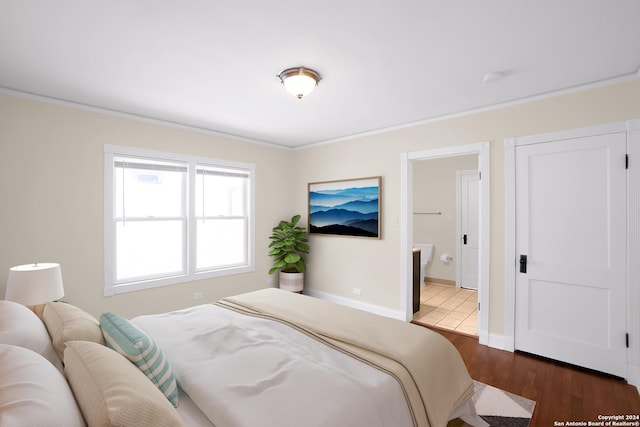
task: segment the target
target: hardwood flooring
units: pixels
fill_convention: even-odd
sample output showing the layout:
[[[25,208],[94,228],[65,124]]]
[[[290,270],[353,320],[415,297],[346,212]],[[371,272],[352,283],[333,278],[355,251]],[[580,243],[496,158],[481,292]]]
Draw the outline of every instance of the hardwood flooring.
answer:
[[[479,344],[477,338],[441,330],[432,329],[449,339],[459,351],[473,379],[536,401],[536,405],[531,422],[530,427],[568,426],[567,422],[581,423],[599,422],[598,415],[640,416],[640,396],[636,387],[629,385],[623,380],[580,368],[519,352],[512,353],[491,348]],[[633,423],[640,420],[634,418]]]

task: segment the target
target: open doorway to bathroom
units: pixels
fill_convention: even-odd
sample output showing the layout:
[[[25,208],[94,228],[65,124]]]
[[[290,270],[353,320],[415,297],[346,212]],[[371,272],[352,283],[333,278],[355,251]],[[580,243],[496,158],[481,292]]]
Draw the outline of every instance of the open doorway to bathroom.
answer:
[[[490,255],[489,251],[490,197],[490,144],[485,142],[414,152],[402,153],[401,158],[401,251],[402,257],[401,274],[403,286],[403,304],[408,320],[428,322],[437,327],[446,327],[466,334],[477,335],[481,344],[488,344],[489,302],[489,275]],[[460,225],[460,214],[456,203],[456,171],[465,171],[478,177],[477,194],[470,196],[469,201],[475,198],[477,219],[477,242],[471,242],[475,237]],[[476,276],[472,283],[477,283],[477,291],[463,288],[460,269],[464,256],[457,245],[462,242],[466,235],[467,243],[473,243],[474,249],[466,254],[474,259],[477,270],[468,277]],[[431,245],[431,255],[421,270],[419,280],[412,281],[414,244]],[[415,283],[425,282],[420,303],[413,309]],[[445,173],[439,170],[447,165],[450,183],[444,183]],[[430,176],[420,176],[423,167],[437,174]],[[436,186],[436,190],[426,192],[425,180]],[[441,322],[450,312],[458,312],[448,321]],[[437,234],[447,232],[451,239],[438,238]],[[459,160],[466,163],[453,166]],[[445,205],[446,196],[452,201]],[[430,234],[423,234],[428,227]]]
[[[478,154],[416,161],[413,166],[413,250],[420,250],[420,308],[414,315],[413,321],[469,335],[477,335],[478,243]]]

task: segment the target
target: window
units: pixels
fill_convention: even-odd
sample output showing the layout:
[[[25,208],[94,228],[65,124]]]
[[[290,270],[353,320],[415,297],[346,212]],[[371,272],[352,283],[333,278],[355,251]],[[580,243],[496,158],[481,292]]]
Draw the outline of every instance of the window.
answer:
[[[223,275],[253,271],[254,226],[253,211],[253,194],[254,166],[211,159],[106,145],[105,150],[105,296],[113,294]]]

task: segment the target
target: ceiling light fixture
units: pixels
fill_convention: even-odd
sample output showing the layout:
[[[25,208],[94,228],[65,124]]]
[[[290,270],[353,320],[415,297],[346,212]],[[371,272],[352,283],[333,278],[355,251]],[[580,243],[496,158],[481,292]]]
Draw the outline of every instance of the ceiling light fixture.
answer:
[[[301,66],[293,68],[286,69],[280,72],[278,76],[286,90],[295,96],[299,99],[309,94],[317,85],[321,78],[317,72],[315,71]]]

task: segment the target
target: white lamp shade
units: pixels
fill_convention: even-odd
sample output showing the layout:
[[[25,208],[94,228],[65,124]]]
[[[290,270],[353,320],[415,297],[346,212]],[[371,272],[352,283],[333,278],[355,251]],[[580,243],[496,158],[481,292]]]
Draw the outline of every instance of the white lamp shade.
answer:
[[[56,263],[40,263],[15,266],[10,269],[6,287],[5,299],[27,305],[35,305],[57,300],[64,296],[64,291],[60,265]]]

